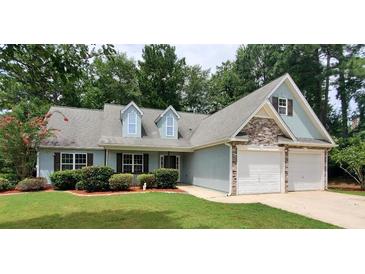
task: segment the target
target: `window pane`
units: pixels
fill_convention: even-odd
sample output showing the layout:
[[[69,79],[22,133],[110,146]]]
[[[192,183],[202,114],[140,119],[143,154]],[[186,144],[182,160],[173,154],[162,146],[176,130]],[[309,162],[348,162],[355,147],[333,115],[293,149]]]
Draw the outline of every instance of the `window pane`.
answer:
[[[123,172],[126,173],[132,173],[132,165],[123,165]]]
[[[128,115],[128,122],[131,123],[136,123],[136,117],[137,119],[136,114],[133,110],[132,113],[131,111]]]
[[[85,164],[86,166],[86,154],[75,154],[75,163],[78,164]]]
[[[166,135],[169,136],[173,136],[174,135],[173,131],[173,127],[167,127],[167,130]]]
[[[166,119],[167,126],[171,126],[172,128],[173,124],[173,117],[172,116],[168,116]]]
[[[142,173],[143,169],[142,170],[142,165],[134,165],[134,173]]]
[[[62,156],[61,163],[64,164],[73,164],[73,154],[62,154]]]
[[[61,170],[72,170],[73,169],[73,165],[67,164],[62,164],[61,166]]]
[[[134,164],[138,164],[142,165],[142,161],[143,161],[142,155],[140,155],[136,154],[135,156],[134,154]]]
[[[279,106],[287,107],[286,106],[286,102],[288,102],[284,99],[279,99]]]
[[[123,164],[132,164],[132,155],[130,154],[123,154]]]
[[[136,124],[128,124],[128,133],[132,134],[136,133]]]
[[[85,164],[79,165],[76,164],[75,167],[75,169],[80,169],[86,166]]]
[[[279,107],[279,113],[282,114],[286,114],[286,108],[284,107]]]

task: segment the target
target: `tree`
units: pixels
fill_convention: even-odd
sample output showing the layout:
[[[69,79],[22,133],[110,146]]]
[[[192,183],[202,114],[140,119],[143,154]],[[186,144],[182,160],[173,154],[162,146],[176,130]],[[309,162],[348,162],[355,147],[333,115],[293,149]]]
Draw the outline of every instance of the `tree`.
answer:
[[[182,100],[181,102],[183,111],[189,111],[193,112],[206,113],[208,110],[209,105],[208,104],[209,79],[209,70],[203,70],[201,66],[197,65],[193,66],[186,66],[186,72],[185,83],[182,92]]]
[[[119,53],[115,55],[106,57],[96,57],[91,66],[91,76],[90,85],[82,99],[82,106],[90,108],[102,108],[105,103],[127,104],[131,101],[140,102],[141,95],[138,84],[137,73],[137,69],[133,60],[127,58],[126,54],[122,53]]]
[[[34,44],[12,45],[6,44],[0,46],[0,109],[11,109],[16,104],[22,100],[29,100],[36,98],[48,103],[71,106],[80,106],[81,95],[88,80],[88,70],[91,59],[100,54],[109,54],[113,52],[113,47],[108,45],[103,47],[101,51],[90,50],[88,45],[32,45]]]
[[[5,160],[14,168],[17,175],[21,180],[32,175],[36,161],[36,151],[42,141],[52,135],[53,131],[52,129],[47,128],[47,120],[52,114],[45,116],[37,116],[40,108],[34,104],[21,102],[20,104],[13,108],[12,112],[7,113],[0,116],[0,153]]]
[[[348,174],[361,186],[361,190],[365,190],[365,141],[358,137],[351,137],[348,141],[342,140],[338,140],[340,147],[336,148],[331,151],[331,157],[339,166],[342,169]]]
[[[208,97],[209,107],[209,112],[214,112],[223,108],[233,102],[237,99],[243,96],[244,92],[242,83],[237,72],[236,65],[235,63],[228,61],[217,67],[216,72],[212,76],[209,82],[209,93]]]
[[[181,91],[184,85],[185,71],[185,58],[179,59],[178,58],[175,52],[175,47],[163,44],[159,44],[157,45],[146,45],[143,50],[142,55],[143,60],[138,62],[139,66],[139,71],[138,75],[139,85],[142,95],[142,105],[146,107],[162,108],[163,109],[172,104],[177,110],[181,109]]]

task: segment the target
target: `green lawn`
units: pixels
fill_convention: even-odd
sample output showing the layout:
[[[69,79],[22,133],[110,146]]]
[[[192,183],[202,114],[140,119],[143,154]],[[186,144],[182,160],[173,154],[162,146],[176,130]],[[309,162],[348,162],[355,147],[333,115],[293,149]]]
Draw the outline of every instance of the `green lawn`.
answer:
[[[0,228],[335,228],[332,225],[260,204],[225,204],[210,202],[187,194],[149,193],[96,197],[80,197],[62,192],[39,192],[0,197]]]
[[[339,193],[348,194],[352,195],[365,196],[365,191],[353,191],[345,190],[331,189],[330,191],[336,192]]]

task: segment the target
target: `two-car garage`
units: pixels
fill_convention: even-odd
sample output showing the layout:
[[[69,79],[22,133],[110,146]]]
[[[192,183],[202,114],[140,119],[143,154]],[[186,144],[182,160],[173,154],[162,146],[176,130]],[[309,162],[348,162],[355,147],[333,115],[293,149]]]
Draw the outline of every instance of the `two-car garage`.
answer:
[[[238,194],[273,193],[285,192],[285,153],[283,147],[261,148],[255,148],[251,149],[246,147],[239,147],[237,153],[237,182]],[[288,191],[315,190],[323,190],[325,186],[324,179],[324,150],[302,149],[289,149],[288,158]]]

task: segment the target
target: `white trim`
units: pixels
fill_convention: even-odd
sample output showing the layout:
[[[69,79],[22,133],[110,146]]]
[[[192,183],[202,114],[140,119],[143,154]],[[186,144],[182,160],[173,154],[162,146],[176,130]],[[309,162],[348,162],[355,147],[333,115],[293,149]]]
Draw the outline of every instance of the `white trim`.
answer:
[[[136,103],[133,102],[135,101],[132,101],[121,110],[121,114],[123,114],[128,108],[132,106],[139,112],[142,117],[143,115],[143,111],[138,107]]]
[[[102,147],[75,147],[59,146],[49,146],[43,145],[38,147],[41,149],[59,149],[76,150],[104,150],[104,148]]]
[[[174,137],[175,135],[175,125],[174,127],[175,122],[174,118],[170,113],[167,117],[166,115],[166,122],[165,129],[166,127],[165,131],[166,129],[165,135],[166,133],[166,137]],[[168,125],[168,120],[171,116],[172,122],[172,126],[169,126]],[[172,127],[172,135],[169,135],[168,132],[168,128],[170,127],[170,128]]]
[[[237,145],[237,150],[244,151],[244,150],[249,151],[284,151],[284,147],[273,146],[255,145]]]
[[[178,119],[182,118],[181,117],[178,113],[174,108],[172,105],[170,105],[162,112],[164,113],[162,113],[155,119],[155,123],[159,123],[157,122],[170,110],[175,114]]]
[[[160,151],[169,152],[167,151],[176,152],[193,152],[194,150],[190,147],[183,148],[171,147],[166,147],[150,146],[146,145],[145,147],[144,145],[138,146],[124,146],[120,144],[105,144],[104,147],[109,149],[110,150],[116,150],[135,151]]]
[[[40,162],[39,155],[40,155],[39,151],[37,151],[36,170],[37,177],[40,177]]]
[[[134,171],[135,162],[134,164],[134,159],[135,155],[140,155],[142,158],[142,168],[141,173],[143,173],[144,167],[144,160],[143,153],[122,153],[122,173],[124,173],[124,165],[130,165],[132,167],[131,172],[132,174],[136,173]],[[124,164],[124,156],[126,155],[130,155],[132,156],[131,163],[132,164]],[[140,164],[136,164],[139,166],[140,166]]]
[[[291,77],[288,73],[287,73],[283,79],[269,94],[267,98],[271,98],[270,97],[278,88],[285,80],[288,80],[298,96],[299,96],[301,102],[305,105],[304,109],[314,121],[317,126],[320,130],[331,143],[332,145],[336,145],[332,138],[322,124],[304,96]]]
[[[137,113],[133,111],[131,112],[129,112],[127,116],[127,133],[130,134],[137,134],[137,118],[138,120]],[[135,121],[136,122],[132,123],[130,118],[131,116],[131,114],[135,116],[134,119],[135,117]],[[135,126],[134,128],[134,132],[131,132],[129,127],[130,125],[134,125]]]
[[[70,154],[73,155],[72,170],[75,170],[76,164],[76,159],[75,155],[78,154],[85,155],[86,157],[85,156],[86,161],[85,166],[86,168],[88,161],[88,157],[87,153],[73,152],[61,152],[60,155],[60,170],[64,170],[62,169],[62,165],[71,165],[71,163],[62,163],[62,155],[66,154]],[[80,165],[79,163],[78,165]]]
[[[278,144],[283,144],[291,146],[298,146],[313,147],[317,147],[330,148],[335,147],[338,145],[328,144],[320,144],[312,143],[298,142],[287,142],[283,141],[285,142],[278,142]]]
[[[280,115],[286,115],[287,117],[288,113],[288,98],[280,97],[278,97],[278,112]],[[280,106],[280,100],[285,100],[285,114],[284,113],[280,113],[280,107],[282,107],[283,109],[284,106]]]

